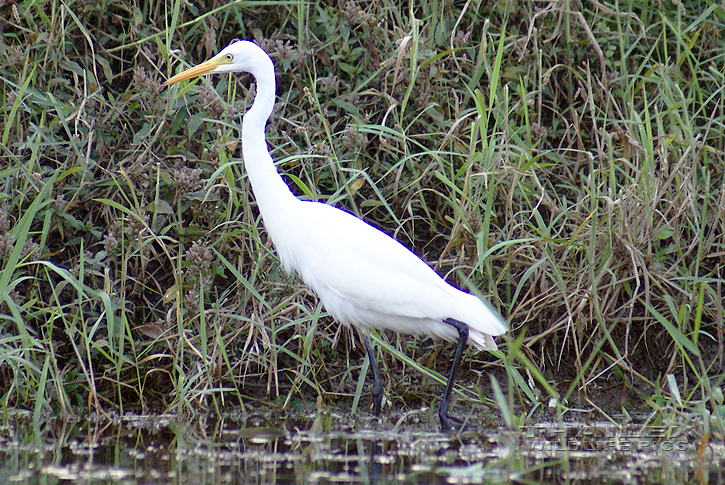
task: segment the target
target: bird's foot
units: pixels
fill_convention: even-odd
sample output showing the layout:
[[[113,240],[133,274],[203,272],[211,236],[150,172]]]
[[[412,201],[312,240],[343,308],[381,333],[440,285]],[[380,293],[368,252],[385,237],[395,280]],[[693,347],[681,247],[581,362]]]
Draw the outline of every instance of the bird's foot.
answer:
[[[439,414],[441,426],[443,432],[450,432],[455,431],[459,432],[476,430],[476,426],[458,418],[451,416],[446,413]]]
[[[380,416],[381,410],[383,406],[386,402],[386,398],[383,391],[382,384],[378,389],[374,388],[372,395],[372,413],[376,416]]]
[[[382,400],[382,394],[378,395],[380,396],[375,396],[373,397],[372,410],[373,415],[377,417],[380,415]]]

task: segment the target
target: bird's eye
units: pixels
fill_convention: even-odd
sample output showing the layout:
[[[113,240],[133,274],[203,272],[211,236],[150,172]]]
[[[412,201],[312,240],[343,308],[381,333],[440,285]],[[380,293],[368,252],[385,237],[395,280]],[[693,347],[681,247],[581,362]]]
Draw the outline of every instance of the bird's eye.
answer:
[[[227,54],[225,57],[227,61],[232,61],[233,59],[233,55],[231,54]]]

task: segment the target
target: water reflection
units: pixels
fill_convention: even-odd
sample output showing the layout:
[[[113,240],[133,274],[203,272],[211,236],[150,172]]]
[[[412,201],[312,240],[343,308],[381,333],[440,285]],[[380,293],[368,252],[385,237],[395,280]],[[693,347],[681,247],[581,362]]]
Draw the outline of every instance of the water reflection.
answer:
[[[313,418],[296,416],[273,422],[266,419],[238,418],[178,420],[172,416],[134,416],[96,417],[72,423],[49,420],[35,428],[27,418],[10,417],[0,429],[0,483],[37,484],[79,483],[84,484],[193,484],[352,483],[359,484],[418,483],[724,483],[725,449],[722,442],[704,441],[695,428],[617,427],[607,424],[539,424],[515,433],[498,429],[487,429],[455,436],[433,432],[409,430],[392,432],[381,428],[354,432],[348,423],[332,422],[332,432],[312,432]]]

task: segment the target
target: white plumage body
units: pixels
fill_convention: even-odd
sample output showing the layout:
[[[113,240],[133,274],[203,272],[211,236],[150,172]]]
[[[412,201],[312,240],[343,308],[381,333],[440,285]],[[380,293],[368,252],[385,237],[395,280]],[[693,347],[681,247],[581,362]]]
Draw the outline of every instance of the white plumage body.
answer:
[[[408,334],[425,334],[455,342],[458,336],[457,330],[442,320],[450,317],[469,325],[469,342],[482,349],[496,349],[492,336],[503,333],[506,329],[492,311],[476,296],[463,292],[446,283],[434,270],[397,241],[350,214],[322,203],[298,201],[287,212],[282,230],[292,232],[293,237],[275,237],[279,223],[274,216],[263,218],[285,268],[296,271],[321,299],[326,309],[337,321],[354,325],[364,330],[372,328],[392,330]]]

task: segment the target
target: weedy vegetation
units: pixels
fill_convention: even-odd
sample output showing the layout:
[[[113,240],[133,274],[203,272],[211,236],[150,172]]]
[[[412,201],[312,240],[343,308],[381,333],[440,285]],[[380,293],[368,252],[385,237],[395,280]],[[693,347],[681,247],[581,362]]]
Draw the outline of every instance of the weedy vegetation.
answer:
[[[368,403],[363,350],[352,331],[333,322],[299,279],[284,274],[264,231],[239,156],[239,124],[255,93],[248,76],[224,75],[163,89],[161,83],[177,71],[210,57],[236,37],[256,41],[275,58],[279,100],[266,133],[277,167],[299,196],[343,207],[403,242],[452,283],[485,296],[511,325],[496,354],[467,351],[457,393],[466,406],[492,405],[512,428],[538,417],[578,412],[619,422],[641,415],[654,424],[690,422],[723,437],[723,293],[725,289],[725,11],[715,2],[577,2],[387,1],[377,2],[183,2],[52,0],[9,2],[0,7],[0,90],[0,402],[4,409],[27,408],[36,416],[136,411],[190,413],[262,406],[283,411],[341,407],[365,410]],[[378,335],[391,410],[433,404],[450,357],[449,345],[393,334]]]

